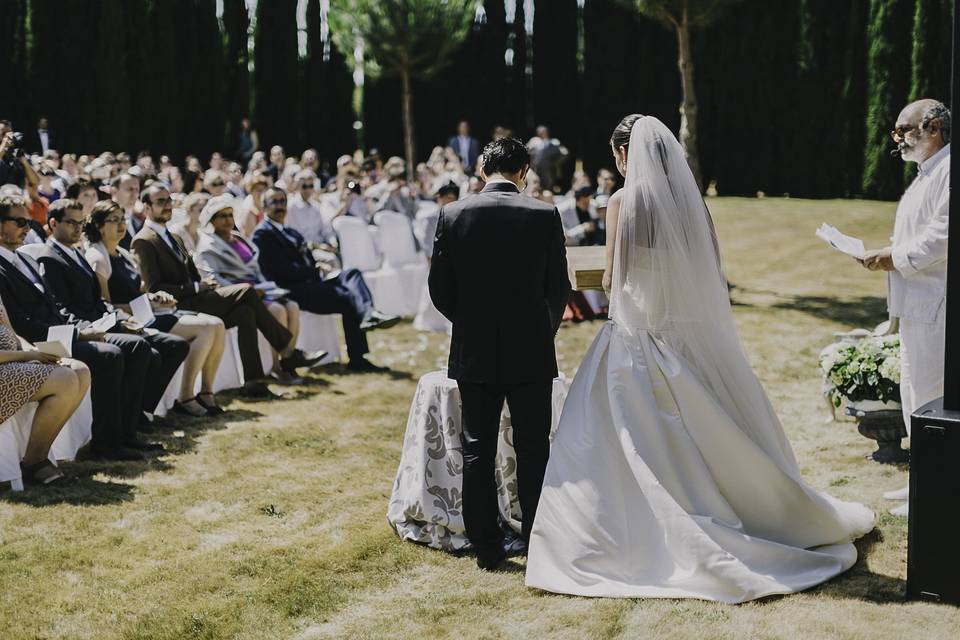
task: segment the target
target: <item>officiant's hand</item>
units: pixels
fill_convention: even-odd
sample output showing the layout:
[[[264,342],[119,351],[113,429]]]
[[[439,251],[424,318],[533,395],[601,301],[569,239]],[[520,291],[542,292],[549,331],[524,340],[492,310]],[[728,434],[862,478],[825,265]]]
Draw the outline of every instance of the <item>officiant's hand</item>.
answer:
[[[611,291],[612,285],[612,273],[609,269],[605,269],[602,278],[602,286],[604,291],[609,295]]]
[[[888,247],[880,250],[867,252],[862,262],[865,267],[872,271],[894,271],[895,267],[893,263],[892,254],[892,249]]]

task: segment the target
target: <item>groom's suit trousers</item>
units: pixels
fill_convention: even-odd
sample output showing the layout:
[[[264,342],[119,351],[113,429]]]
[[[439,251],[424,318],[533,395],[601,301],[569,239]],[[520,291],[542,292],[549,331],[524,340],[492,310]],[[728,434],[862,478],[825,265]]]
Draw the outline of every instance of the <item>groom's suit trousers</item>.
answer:
[[[480,556],[499,555],[504,536],[500,524],[495,465],[499,436],[500,418],[505,400],[509,405],[517,463],[517,487],[522,516],[522,538],[528,540],[538,504],[549,453],[550,443],[552,381],[512,384],[491,384],[459,380],[458,384],[462,403],[463,484],[462,509],[467,537]]]

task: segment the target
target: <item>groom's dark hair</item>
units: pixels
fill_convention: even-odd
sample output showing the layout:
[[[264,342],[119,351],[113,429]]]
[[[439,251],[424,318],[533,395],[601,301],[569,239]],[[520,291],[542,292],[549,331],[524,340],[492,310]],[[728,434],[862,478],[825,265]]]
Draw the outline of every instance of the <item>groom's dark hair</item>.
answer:
[[[488,143],[483,150],[483,171],[488,176],[494,173],[500,173],[515,174],[520,172],[523,167],[529,164],[529,154],[525,145],[519,140],[512,138],[502,138]]]

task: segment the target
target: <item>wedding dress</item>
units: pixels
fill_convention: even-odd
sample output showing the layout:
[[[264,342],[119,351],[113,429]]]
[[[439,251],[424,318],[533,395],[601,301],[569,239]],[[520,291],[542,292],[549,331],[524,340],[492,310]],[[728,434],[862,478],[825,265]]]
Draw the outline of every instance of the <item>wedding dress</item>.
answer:
[[[810,588],[852,567],[858,554],[851,541],[873,529],[874,514],[860,504],[842,502],[805,485],[784,431],[743,352],[735,328],[711,219],[675,136],[657,119],[643,116],[632,128],[612,276],[610,317],[588,351],[571,386],[554,440],[529,549],[526,585],[554,592],[587,596],[697,598],[733,603]]]

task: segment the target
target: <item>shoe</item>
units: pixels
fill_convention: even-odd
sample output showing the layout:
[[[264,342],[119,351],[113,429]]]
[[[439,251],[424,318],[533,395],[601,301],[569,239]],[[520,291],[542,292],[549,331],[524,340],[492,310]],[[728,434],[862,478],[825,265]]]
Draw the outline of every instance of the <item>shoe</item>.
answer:
[[[506,559],[506,555],[501,550],[501,553],[493,556],[478,555],[476,560],[478,568],[487,571],[496,571],[502,566]]]
[[[372,373],[389,371],[388,367],[383,367],[375,365],[361,356],[360,358],[352,359],[346,365],[348,370],[360,373]]]
[[[223,414],[225,410],[216,404],[215,397],[213,393],[201,393],[196,396],[196,400],[207,412],[207,416],[215,416]],[[204,399],[205,396],[209,396],[209,400]]]
[[[135,438],[123,441],[123,446],[128,449],[136,451],[149,452],[164,451],[165,449],[161,444],[145,442]]]
[[[146,459],[142,452],[118,446],[102,449],[91,449],[91,457],[97,459],[117,461],[142,461]]]
[[[517,537],[505,541],[503,545],[503,550],[507,558],[508,557],[527,557],[528,544],[521,538]]]
[[[173,409],[174,411],[180,414],[195,417],[204,417],[210,415],[208,409],[195,397],[182,402],[178,400],[174,402]]]
[[[262,382],[252,381],[250,382],[246,382],[241,389],[240,393],[243,397],[250,398],[274,398],[277,396]]]
[[[270,373],[270,377],[277,382],[282,384],[299,385],[304,383],[304,379],[286,371],[281,370],[277,370]]]
[[[291,355],[280,359],[280,367],[283,371],[293,374],[297,368],[311,368],[319,364],[327,355],[327,351],[318,351],[307,353],[299,349],[295,349]]]
[[[360,327],[361,331],[369,331],[379,329],[387,329],[392,327],[399,323],[401,318],[397,316],[386,315],[376,310],[372,310],[362,321]]]
[[[53,484],[62,484],[68,481],[76,479],[62,471],[48,460],[43,461],[30,465],[20,465],[22,479],[24,484],[32,486],[47,486]]]
[[[889,513],[895,516],[902,517],[908,517],[909,513],[909,503],[905,503],[889,510]]]
[[[883,499],[894,501],[905,501],[909,499],[909,486],[908,486],[901,489],[892,491],[885,492],[883,495]]]

